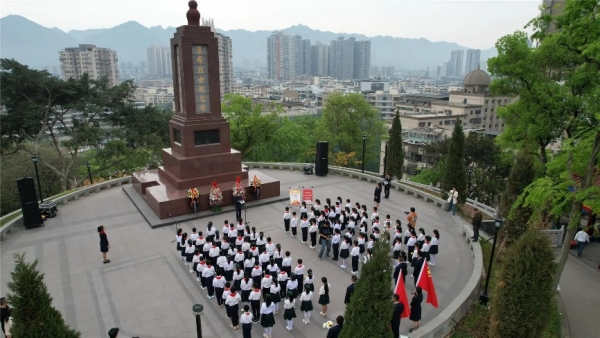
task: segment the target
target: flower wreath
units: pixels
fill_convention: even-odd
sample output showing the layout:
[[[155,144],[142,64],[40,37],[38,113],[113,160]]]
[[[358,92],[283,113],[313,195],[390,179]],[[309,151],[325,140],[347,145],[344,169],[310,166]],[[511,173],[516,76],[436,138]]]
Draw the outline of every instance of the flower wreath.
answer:
[[[233,190],[233,196],[242,198],[242,201],[245,197],[245,189],[241,183],[241,177],[237,175]]]
[[[187,197],[191,199],[197,199],[200,195],[200,193],[198,189],[196,188],[189,188],[187,192]]]
[[[209,201],[211,206],[218,206],[222,205],[223,198],[222,193],[216,181],[212,181],[212,187],[210,191],[209,197]]]
[[[256,189],[261,187],[261,182],[259,178],[255,175],[254,176],[252,180],[251,185],[251,186]]]

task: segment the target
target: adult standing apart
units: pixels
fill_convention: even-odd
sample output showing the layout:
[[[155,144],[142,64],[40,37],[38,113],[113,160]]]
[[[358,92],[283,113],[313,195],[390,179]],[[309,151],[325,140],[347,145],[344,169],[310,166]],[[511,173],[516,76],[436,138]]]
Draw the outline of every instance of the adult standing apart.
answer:
[[[325,220],[322,225],[319,231],[319,233],[321,248],[318,257],[321,261],[322,260],[322,256],[326,248],[326,254],[328,257],[330,256],[331,244],[330,240],[332,235],[332,229],[330,225],[329,221]]]
[[[1,299],[0,297],[0,322],[1,328],[3,333],[7,334],[8,330],[5,331],[5,325],[9,318],[9,315],[10,309],[8,305],[8,302],[6,297],[2,297]]]
[[[410,304],[410,314],[409,318],[413,323],[413,328],[409,328],[409,332],[413,332],[415,330],[419,328],[419,322],[421,318],[421,304],[423,300],[422,289],[421,287],[417,287],[413,293],[413,297]]]
[[[478,241],[479,234],[479,230],[482,222],[482,215],[481,211],[477,208],[474,208],[474,211],[472,215],[472,223],[473,227],[474,235],[471,239],[476,242]]]
[[[422,250],[418,250],[417,253],[417,258],[415,262],[414,260],[414,266],[413,275],[415,286],[417,285],[417,282],[421,272],[423,265],[424,263],[425,265],[425,260],[423,256],[424,254]]]
[[[390,175],[391,174],[386,174],[386,175],[383,182],[384,188],[384,198],[388,199],[389,198],[391,185],[392,179]]]
[[[586,232],[581,228],[579,228],[579,230],[576,234],[574,238],[577,244],[577,256],[580,257],[582,256],[582,252],[587,243],[591,242],[590,241],[588,233]]]
[[[111,262],[106,257],[110,247],[109,242],[107,238],[107,236],[104,230],[104,226],[102,225],[97,228],[99,234],[100,240],[100,248],[102,255],[104,265],[105,264]]]
[[[329,338],[338,338],[342,329],[343,329],[344,317],[340,315],[336,319],[336,325],[332,327],[329,329],[326,337]]]
[[[458,192],[455,187],[449,192],[449,196],[447,200],[449,203],[447,211],[449,212],[451,209],[454,215],[456,215],[456,208],[458,201]]]
[[[354,290],[355,284],[357,280],[357,276],[356,275],[352,275],[351,278],[351,283],[347,288],[345,295],[344,302],[346,305],[350,304],[351,298],[354,292]]]
[[[390,322],[391,327],[394,337],[395,338],[399,338],[400,336],[400,328],[399,328],[401,320],[401,316],[404,310],[404,306],[405,305],[400,302],[400,298],[398,294],[393,294],[393,299],[394,305],[392,318]]]
[[[377,183],[374,192],[374,206],[378,208],[381,201],[382,185],[381,183]]]
[[[406,218],[408,222],[412,228],[416,228],[416,224],[418,216],[414,207],[411,207],[410,210],[407,215],[407,218]]]

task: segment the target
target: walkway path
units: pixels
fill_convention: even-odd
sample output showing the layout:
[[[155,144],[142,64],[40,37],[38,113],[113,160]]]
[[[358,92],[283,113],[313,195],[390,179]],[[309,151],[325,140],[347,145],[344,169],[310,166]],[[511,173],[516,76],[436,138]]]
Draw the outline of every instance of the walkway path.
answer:
[[[176,255],[173,242],[175,230],[174,226],[151,230],[121,188],[114,188],[73,202],[61,208],[58,217],[48,220],[45,228],[16,231],[3,242],[1,247],[2,261],[0,294],[7,294],[6,284],[14,267],[12,254],[26,251],[28,260],[39,259],[38,268],[45,273],[45,281],[54,300],[53,304],[63,315],[67,323],[81,331],[83,337],[104,337],[110,327],[121,327],[122,337],[195,337],[195,323],[191,308],[194,303],[203,303],[206,309],[202,320],[204,337],[241,337],[241,332],[232,330],[223,310],[217,308],[215,300],[208,300],[205,293]],[[422,324],[439,314],[463,288],[471,275],[473,267],[472,254],[462,236],[462,232],[446,212],[424,201],[392,190],[391,199],[382,201],[380,215],[391,214],[393,219],[400,218],[405,225],[405,211],[414,206],[419,214],[419,224],[430,232],[435,228],[441,232],[440,253],[437,266],[432,269],[440,306],[438,310],[424,303]],[[323,336],[322,322],[344,313],[343,299],[351,274],[329,259],[317,260],[317,252],[284,232],[281,218],[286,202],[247,209],[247,218],[251,224],[291,252],[294,259],[303,258],[307,266],[313,270],[317,280],[326,275],[332,287],[330,305],[327,318],[320,317],[315,299],[315,308],[310,325],[303,324],[300,317],[296,320],[292,333],[285,330],[282,315],[276,316],[275,337],[289,337],[310,338]],[[316,198],[323,200],[339,196],[371,206],[374,185],[354,179],[331,176],[323,178],[305,175],[296,171],[263,170],[268,174],[281,180],[282,195],[286,195],[289,186],[314,186]],[[104,224],[111,246],[109,254],[112,264],[101,264],[96,226]],[[181,226],[189,232],[193,226],[204,230],[209,219],[220,229],[225,219],[233,220],[233,213],[187,222]],[[411,322],[403,319],[400,330],[406,334]],[[253,329],[256,336],[262,334],[262,328],[256,324]],[[415,287],[408,282],[407,289],[408,295]]]

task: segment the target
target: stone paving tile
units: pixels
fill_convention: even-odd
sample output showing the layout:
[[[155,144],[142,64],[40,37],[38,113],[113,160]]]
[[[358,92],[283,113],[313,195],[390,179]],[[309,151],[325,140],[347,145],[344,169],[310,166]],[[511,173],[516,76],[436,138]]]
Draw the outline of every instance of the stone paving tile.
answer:
[[[173,250],[174,226],[151,230],[121,188],[114,188],[61,206],[58,217],[48,220],[46,227],[28,230],[18,229],[1,244],[2,257],[0,293],[5,295],[13,266],[12,253],[27,252],[27,260],[40,259],[39,269],[44,272],[49,291],[54,299],[53,305],[65,315],[71,314],[72,325],[81,331],[84,337],[104,337],[111,326],[119,326],[124,338],[135,336],[146,337],[195,337],[195,320],[190,307],[195,303],[202,303],[205,307],[202,322],[204,337],[240,337],[242,332],[232,330],[223,310],[218,308],[215,300],[208,300],[204,291]],[[423,323],[435,316],[461,291],[472,271],[472,255],[462,237],[461,231],[447,213],[429,203],[404,194],[392,191],[390,200],[382,200],[380,215],[390,214],[405,223],[404,211],[415,205],[419,214],[419,224],[429,232],[435,228],[439,229],[442,236],[437,266],[432,270],[440,302],[439,310],[423,304]],[[322,322],[344,312],[343,297],[351,275],[330,259],[317,260],[318,248],[312,250],[298,240],[284,233],[281,215],[287,203],[282,202],[246,210],[246,218],[256,228],[291,252],[294,262],[300,257],[314,272],[318,286],[320,277],[327,276],[332,287],[328,318],[319,317],[317,300],[310,325],[304,325],[298,317],[294,324],[294,331],[287,332],[281,313],[276,316],[275,337],[288,337],[309,338],[323,336]],[[261,170],[281,180],[282,192],[287,194],[287,186],[315,186],[315,196],[323,201],[328,197],[334,199],[338,196],[361,202],[371,207],[373,184],[336,176],[322,178],[284,170]],[[204,231],[210,219],[220,230],[225,219],[234,220],[234,212],[214,217],[186,222],[179,225],[190,233],[192,226]],[[112,263],[102,265],[96,229],[97,225],[105,225],[111,247],[108,255]],[[253,336],[261,336],[263,331],[259,325],[253,325]],[[411,323],[403,321],[401,331],[406,332]],[[406,291],[410,292],[415,288],[409,281]],[[66,275],[69,283],[63,286]]]

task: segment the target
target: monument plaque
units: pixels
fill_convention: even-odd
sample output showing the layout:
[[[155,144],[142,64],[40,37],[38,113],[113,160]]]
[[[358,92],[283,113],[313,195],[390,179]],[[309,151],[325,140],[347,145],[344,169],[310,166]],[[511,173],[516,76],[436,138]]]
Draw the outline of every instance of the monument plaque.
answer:
[[[242,166],[240,152],[231,148],[229,123],[222,116],[221,107],[218,47],[218,40],[211,28],[207,26],[199,26],[200,14],[197,9],[197,2],[192,0],[188,2],[189,8],[187,13],[188,25],[178,27],[171,41],[175,114],[170,122],[170,139],[171,147],[162,151],[163,165],[156,170],[148,170],[134,173],[133,186],[145,199],[147,203],[161,219],[167,218],[169,214],[176,216],[189,213],[188,189],[197,187],[200,191],[200,202],[202,209],[208,209],[208,194],[212,182],[217,181],[223,193],[223,206],[232,205],[233,201],[232,191],[237,176],[241,177],[243,185],[250,191],[250,185],[248,181],[249,172]],[[257,171],[251,171],[252,177],[257,176],[261,181],[261,199],[280,195],[279,181]]]

